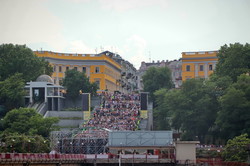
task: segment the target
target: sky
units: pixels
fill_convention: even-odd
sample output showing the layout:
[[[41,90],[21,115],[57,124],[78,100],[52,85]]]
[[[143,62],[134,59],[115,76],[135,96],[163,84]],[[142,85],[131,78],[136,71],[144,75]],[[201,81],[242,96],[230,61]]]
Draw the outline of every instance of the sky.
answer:
[[[181,52],[210,51],[219,50],[222,45],[239,42],[243,44],[250,43],[250,0],[0,0],[0,44],[6,43],[23,44],[35,51],[41,49],[55,52],[84,54],[99,53],[107,50],[119,54],[123,59],[127,60],[139,69],[142,61],[149,62],[156,61],[181,59]]]

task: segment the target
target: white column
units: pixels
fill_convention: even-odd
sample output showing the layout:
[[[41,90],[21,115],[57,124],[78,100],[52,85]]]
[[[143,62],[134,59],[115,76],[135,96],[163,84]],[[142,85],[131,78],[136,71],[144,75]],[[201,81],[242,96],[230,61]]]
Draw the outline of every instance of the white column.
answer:
[[[198,77],[199,64],[195,64],[195,77]]]
[[[30,98],[30,103],[33,103],[33,97],[32,88],[30,84],[30,96],[29,94]]]
[[[204,74],[205,78],[208,78],[208,63],[205,63],[204,66]]]
[[[49,87],[45,86],[45,97],[44,101],[47,102],[47,88]]]

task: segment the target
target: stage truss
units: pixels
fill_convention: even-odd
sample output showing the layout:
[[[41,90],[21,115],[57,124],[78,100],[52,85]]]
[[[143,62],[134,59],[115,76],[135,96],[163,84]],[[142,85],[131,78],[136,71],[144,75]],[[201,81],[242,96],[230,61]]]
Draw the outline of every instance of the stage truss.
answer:
[[[58,152],[58,153],[67,154],[96,154],[107,153],[108,151],[107,145],[108,143],[108,132],[104,130],[86,130],[84,131],[76,130],[74,131],[60,131],[52,132],[51,135],[51,148]]]

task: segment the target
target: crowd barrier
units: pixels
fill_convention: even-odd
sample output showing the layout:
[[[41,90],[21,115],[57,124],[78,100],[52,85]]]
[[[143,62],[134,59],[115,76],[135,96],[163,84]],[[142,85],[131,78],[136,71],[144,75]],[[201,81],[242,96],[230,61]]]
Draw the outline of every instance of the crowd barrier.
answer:
[[[44,161],[49,160],[75,160],[94,159],[110,159],[114,158],[129,159],[160,159],[163,157],[160,155],[140,154],[119,154],[121,155],[113,154],[58,154],[38,153],[0,153],[0,160],[11,160],[15,161],[28,160],[46,160]]]
[[[39,153],[1,153],[0,156],[0,160],[4,160],[21,161],[26,160],[35,161],[39,161],[44,160],[42,161],[57,160],[82,160],[86,159],[86,155],[82,154],[57,154]]]

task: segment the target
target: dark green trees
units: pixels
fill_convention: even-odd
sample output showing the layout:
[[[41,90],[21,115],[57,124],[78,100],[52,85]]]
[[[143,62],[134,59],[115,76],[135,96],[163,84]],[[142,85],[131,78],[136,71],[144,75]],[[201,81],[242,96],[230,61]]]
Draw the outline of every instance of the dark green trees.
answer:
[[[232,84],[225,92],[225,94],[219,99],[221,107],[221,108],[218,113],[216,124],[219,126],[221,134],[224,138],[232,138],[236,136],[244,133],[248,133],[250,136],[250,81],[250,76],[245,74],[242,74],[242,75],[238,77],[237,82]]]
[[[228,140],[225,148],[223,152],[222,153],[222,157],[223,157],[225,161],[243,162],[247,162],[249,153],[248,150],[250,143],[250,139],[249,139],[247,134],[243,134],[241,135],[236,137],[232,139]]]
[[[60,120],[57,118],[44,118],[33,109],[25,108],[20,108],[18,109],[14,109],[8,112],[4,118],[1,121],[3,131],[1,134],[1,141],[5,146],[0,147],[1,152],[8,152],[13,151],[21,153],[30,152],[49,152],[49,145],[48,138],[51,131],[57,128],[53,125]]]
[[[22,74],[18,73],[11,75],[8,79],[7,77],[4,81],[0,81],[0,102],[5,108],[1,114],[3,117],[7,111],[8,110],[10,110],[14,108],[18,108],[18,107],[23,105],[24,95],[24,81],[22,77]]]
[[[24,92],[23,88],[26,82],[35,80],[38,76],[44,73],[50,75],[52,74],[52,67],[43,59],[36,56],[31,49],[28,48],[24,45],[2,44],[0,47],[0,103],[1,111],[0,115],[4,116],[6,112],[14,108],[19,108],[23,103],[23,98]]]
[[[215,94],[213,93],[214,85],[204,81],[204,79],[192,79],[184,82],[182,88],[179,90],[170,90],[163,96],[160,90],[155,93],[157,101],[162,100],[159,104],[156,110],[160,112],[161,115],[168,115],[164,119],[160,116],[158,122],[160,127],[163,121],[169,124],[165,124],[166,126],[171,125],[171,127],[178,131],[180,129],[183,133],[183,139],[188,140],[193,140],[198,139],[203,142],[206,134],[208,134],[209,128],[213,125],[216,118],[216,112],[218,107],[218,103],[217,103]]]
[[[242,75],[241,74],[250,72],[250,46],[247,42],[245,45],[243,45],[239,43],[234,43],[236,44],[225,45],[221,47],[217,56],[218,56],[218,62],[216,67],[215,74],[221,77],[228,76],[235,82],[236,82],[238,76]]]
[[[67,90],[67,97],[73,98],[73,99],[79,96],[79,92],[82,91],[82,93],[91,93],[92,95],[96,94],[97,89],[97,85],[94,83],[90,83],[89,80],[84,73],[77,71],[73,69],[65,72],[65,77],[63,80],[63,85]]]
[[[160,88],[165,88],[169,89],[173,88],[173,85],[171,76],[171,72],[169,68],[167,67],[160,67],[158,68],[154,67],[150,67],[143,76],[142,78],[143,78],[144,91],[146,92],[150,92],[150,96],[154,99],[153,94],[156,90],[162,89]]]
[[[35,80],[39,75],[44,74],[51,75],[53,71],[52,68],[47,61],[46,61],[42,58],[37,57],[33,52],[32,50],[28,48],[24,45],[3,44],[1,45],[0,46],[0,81],[2,81],[15,74],[16,73],[23,73],[22,77],[24,80],[26,82]]]
[[[222,46],[218,54],[218,62],[214,74],[207,80],[199,79],[197,78],[184,81],[181,89],[170,90],[164,89],[159,90],[154,93],[155,95],[157,105],[154,109],[155,119],[156,129],[175,129],[182,132],[182,139],[189,140],[199,139],[203,143],[213,143],[225,141],[241,134],[246,133],[250,136],[250,116],[249,112],[250,108],[250,44],[243,45],[238,43],[233,44]]]

